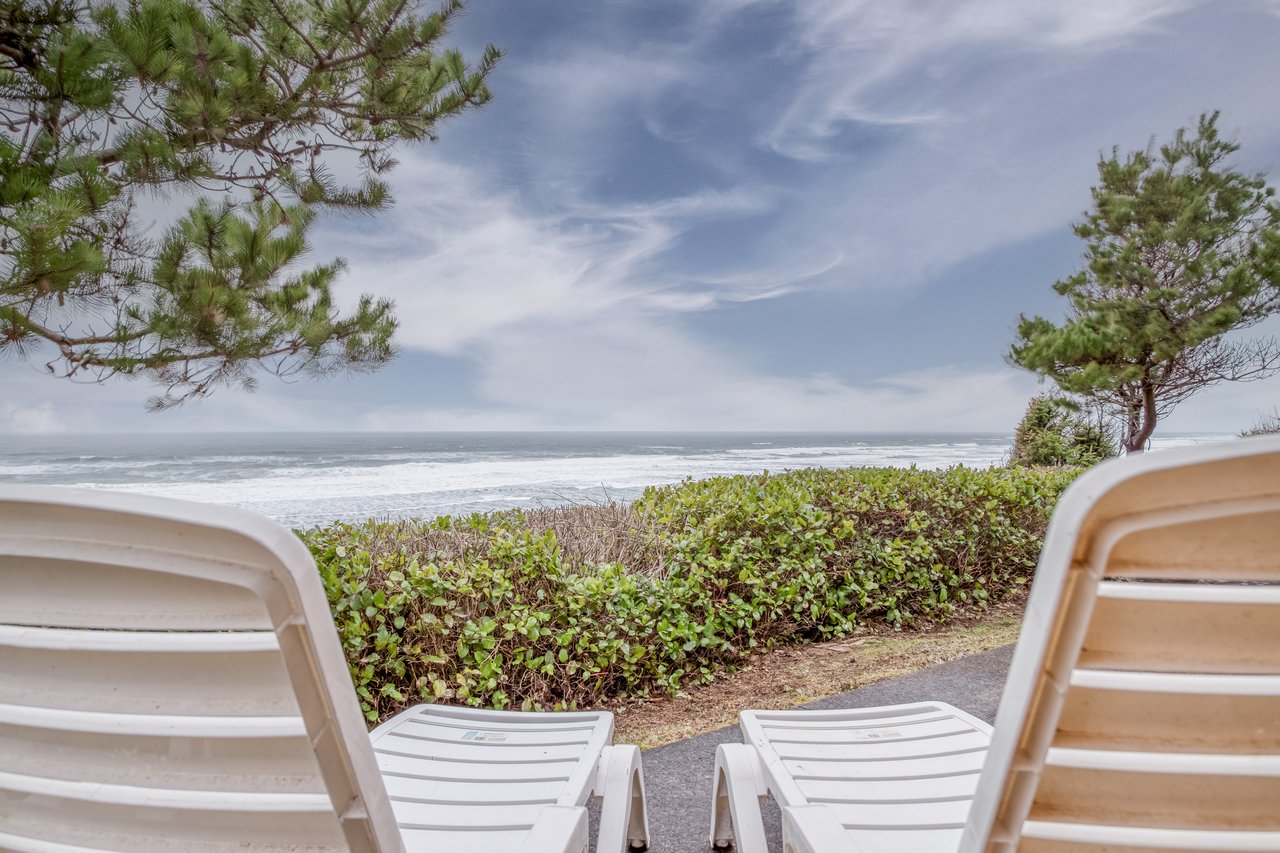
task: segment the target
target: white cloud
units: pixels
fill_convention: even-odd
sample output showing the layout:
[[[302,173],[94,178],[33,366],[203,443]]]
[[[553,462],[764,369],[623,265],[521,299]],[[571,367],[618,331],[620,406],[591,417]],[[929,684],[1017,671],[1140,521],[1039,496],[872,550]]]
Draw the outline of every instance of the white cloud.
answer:
[[[472,351],[516,325],[588,320],[622,301],[641,300],[675,310],[696,310],[723,298],[739,300],[779,290],[787,281],[750,277],[703,280],[695,302],[676,292],[663,296],[682,281],[652,263],[679,242],[688,226],[701,221],[748,215],[767,209],[771,201],[765,193],[739,189],[727,192],[705,191],[654,202],[617,204],[579,203],[568,197],[556,212],[533,213],[520,195],[465,167],[421,154],[403,165],[397,174],[398,202],[394,215],[385,217],[387,227],[367,236],[343,234],[352,270],[342,285],[345,292],[368,291],[395,298],[401,325],[399,339],[405,347],[447,354]]]
[[[487,349],[480,388],[488,398],[570,428],[639,430],[644,429],[929,430],[1006,430],[1021,410],[1035,383],[1029,376],[1004,368],[945,368],[887,377],[864,386],[853,386],[820,369],[797,377],[774,375],[739,356],[715,349],[683,332],[643,318],[611,316],[588,325],[511,335]]]
[[[945,86],[946,77],[987,58],[992,51],[1025,53],[1101,49],[1147,31],[1158,21],[1194,5],[1194,0],[1080,0],[1060,3],[1028,3],[1017,0],[925,0],[921,2],[884,3],[871,0],[846,0],[833,3],[803,3],[796,6],[796,49],[812,55],[811,64],[787,110],[761,139],[776,151],[802,159],[822,159],[831,155],[827,143],[841,124],[906,125],[970,120],[969,104],[932,96]]]
[[[542,61],[527,63],[522,67],[518,85],[531,96],[537,98],[548,125],[561,137],[575,136],[608,126],[618,118],[630,115],[637,107],[660,97],[672,86],[696,81],[696,64],[678,46],[649,44],[641,45],[630,44],[630,52],[607,47],[576,45],[568,51]]]
[[[219,389],[209,399],[193,401],[163,413],[148,413],[147,400],[159,390],[143,380],[130,380],[119,377],[100,383],[55,377],[21,364],[0,362],[0,384],[5,396],[0,402],[0,433],[171,432],[199,432],[349,428],[354,416],[342,401],[342,378],[335,378],[319,384],[305,386],[311,394],[300,394],[273,377],[263,377],[259,393],[249,393],[233,389]]]
[[[952,2],[878,3],[851,2],[800,5],[796,17],[796,49],[808,56],[808,66],[788,107],[761,134],[759,144],[810,166],[820,177],[804,190],[805,205],[780,224],[772,242],[779,247],[805,240],[845,259],[827,283],[844,288],[913,286],[956,263],[1067,227],[1088,204],[1098,152],[1117,144],[1126,150],[1143,147],[1153,133],[1164,138],[1206,109],[1223,108],[1225,132],[1244,127],[1244,155],[1273,152],[1280,143],[1280,122],[1269,95],[1276,70],[1273,52],[1232,53],[1232,64],[1191,62],[1192,45],[1208,54],[1221,50],[1221,36],[1201,42],[1191,20],[1175,20],[1197,3],[1091,0],[1087,2],[1030,4],[1007,0]]]
[[[31,405],[18,404],[11,401],[0,402],[0,432],[23,434],[50,434],[67,432],[65,421],[50,402],[44,402]]]

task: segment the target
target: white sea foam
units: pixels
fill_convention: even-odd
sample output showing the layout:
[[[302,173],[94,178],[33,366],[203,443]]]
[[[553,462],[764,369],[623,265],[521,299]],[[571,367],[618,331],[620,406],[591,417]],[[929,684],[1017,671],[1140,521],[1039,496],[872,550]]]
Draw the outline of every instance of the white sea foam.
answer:
[[[298,526],[341,520],[418,515],[460,514],[513,507],[635,499],[646,486],[678,482],[684,479],[815,467],[886,466],[946,467],[961,464],[977,468],[1003,462],[1010,442],[995,436],[841,438],[830,442],[784,438],[768,441],[680,435],[681,443],[659,444],[651,436],[632,442],[609,437],[545,439],[537,434],[451,440],[421,439],[392,443],[388,437],[353,435],[308,442],[302,438],[262,437],[253,441],[207,436],[198,444],[175,439],[155,447],[139,442],[136,450],[120,453],[115,446],[98,455],[74,455],[59,447],[31,454],[10,453],[0,459],[0,479],[111,489],[249,508]],[[1223,436],[1197,435],[1162,438],[1152,443],[1155,449],[1222,440]]]
[[[111,488],[179,498],[223,503],[294,500],[322,494],[329,499],[437,493],[488,491],[515,486],[632,488],[679,481],[687,477],[750,473],[772,468],[842,467],[907,461],[920,467],[936,468],[960,463],[983,465],[999,462],[1005,451],[997,447],[980,454],[961,447],[950,453],[943,445],[917,448],[903,447],[851,448],[791,448],[763,453],[731,451],[722,455],[628,455],[563,458],[513,458],[451,462],[403,462],[370,466],[317,468],[281,467],[262,475],[221,482],[113,483]],[[100,484],[88,481],[76,485],[94,487]]]
[[[140,476],[104,481],[80,466],[70,466],[83,476],[71,484],[83,488],[102,488],[250,508],[295,524],[318,523],[335,518],[453,513],[532,505],[634,499],[646,486],[673,483],[689,478],[800,468],[891,464],[939,467],[955,464],[985,465],[1000,461],[1003,447],[978,448],[968,443],[950,449],[945,445],[910,446],[765,448],[697,454],[673,453],[521,458],[515,454],[469,455],[455,461],[392,461],[405,457],[381,453],[362,457],[360,465],[278,465],[275,458],[254,460],[238,456],[209,457],[207,470],[193,471],[187,463],[180,479],[170,481]],[[225,470],[226,463],[243,467],[238,477]],[[141,463],[135,473],[150,465]]]

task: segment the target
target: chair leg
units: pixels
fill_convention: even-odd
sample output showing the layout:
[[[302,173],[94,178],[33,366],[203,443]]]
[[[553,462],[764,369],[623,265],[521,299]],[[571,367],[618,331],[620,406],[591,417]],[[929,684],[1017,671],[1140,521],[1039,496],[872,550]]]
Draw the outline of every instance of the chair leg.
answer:
[[[637,751],[637,765],[632,775],[632,802],[629,816],[628,835],[629,846],[634,850],[647,850],[649,843],[649,831],[647,819],[647,807],[644,790],[642,769],[639,765],[638,750]]]
[[[726,774],[718,760],[714,773],[712,813],[712,823],[710,841],[713,848],[721,849],[732,846],[734,837]]]
[[[624,853],[628,850],[644,850],[648,847],[649,837],[642,765],[639,751],[634,745],[614,745],[607,748],[600,758],[603,764],[600,776],[602,783],[596,793],[602,797],[597,846],[598,853]]]
[[[761,799],[765,795],[754,749],[744,744],[722,744],[717,749],[715,763],[711,831],[710,841],[713,847],[720,848],[735,846],[740,853],[768,853],[760,805]]]

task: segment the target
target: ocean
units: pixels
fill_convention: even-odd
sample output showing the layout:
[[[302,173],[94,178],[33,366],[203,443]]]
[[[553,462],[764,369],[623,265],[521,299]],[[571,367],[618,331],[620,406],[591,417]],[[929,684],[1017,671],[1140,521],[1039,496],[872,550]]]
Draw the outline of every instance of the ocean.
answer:
[[[470,432],[462,433],[288,433],[13,435],[0,437],[0,481],[51,484],[142,493],[235,506],[259,512],[299,529],[335,521],[467,514],[512,508],[634,500],[648,486],[719,475],[818,467],[836,468],[853,466],[984,467],[1004,461],[1012,438],[997,434],[911,434]],[[1220,435],[1184,435],[1157,439],[1154,449],[1228,438]]]

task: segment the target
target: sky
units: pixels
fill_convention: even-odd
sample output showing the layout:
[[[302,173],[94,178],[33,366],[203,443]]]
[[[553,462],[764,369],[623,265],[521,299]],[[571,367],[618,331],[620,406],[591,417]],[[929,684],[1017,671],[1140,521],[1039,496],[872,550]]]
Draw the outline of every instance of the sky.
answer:
[[[400,357],[377,373],[287,384],[265,375],[256,393],[228,389],[164,414],[146,414],[147,383],[79,384],[44,376],[40,363],[0,362],[0,432],[355,429],[359,430],[614,429],[1010,432],[1039,383],[1004,361],[1019,313],[1061,318],[1064,308],[1050,285],[1079,268],[1081,245],[1069,229],[1088,206],[1100,151],[1140,149],[1217,108],[1222,129],[1241,144],[1236,165],[1280,177],[1280,50],[1280,3],[1275,0],[892,0],[472,0],[447,40],[473,58],[490,41],[507,53],[491,81],[492,103],[439,126],[439,142],[402,148],[391,181],[397,204],[374,218],[325,218],[315,233],[314,261],[341,255],[350,263],[339,294],[348,304],[364,291],[396,300]],[[1236,432],[1280,404],[1280,379],[1210,389],[1180,408],[1160,430]],[[1255,333],[1280,334],[1276,321]]]

